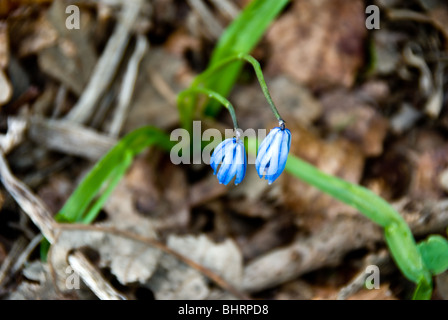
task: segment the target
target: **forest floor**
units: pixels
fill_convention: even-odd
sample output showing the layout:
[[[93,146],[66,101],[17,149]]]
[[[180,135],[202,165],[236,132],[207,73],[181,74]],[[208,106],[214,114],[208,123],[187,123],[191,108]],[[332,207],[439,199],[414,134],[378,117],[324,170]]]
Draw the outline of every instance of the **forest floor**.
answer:
[[[249,1],[245,0],[146,0],[137,13],[128,12],[120,0],[76,1],[81,17],[79,30],[66,29],[68,1],[4,1],[0,6],[0,90],[1,170],[4,182],[0,188],[0,296],[5,299],[87,299],[124,297],[128,299],[229,299],[245,297],[271,299],[410,299],[414,288],[391,259],[381,228],[351,208],[284,172],[271,186],[260,180],[253,166],[248,166],[246,178],[238,187],[220,185],[207,164],[173,165],[168,153],[152,147],[138,156],[92,225],[67,227],[53,238],[57,244],[45,263],[40,259],[39,246],[46,225],[51,233],[52,217],[58,212],[92,166],[126,133],[149,124],[170,132],[180,126],[175,97],[205,68],[221,33]],[[270,93],[292,133],[291,153],[317,166],[321,170],[370,189],[393,205],[409,224],[417,241],[431,234],[446,235],[448,221],[448,88],[448,6],[445,1],[405,0],[334,0],[292,1],[274,21],[252,54],[261,64]],[[275,123],[252,69],[246,67],[229,97],[242,128],[271,128]],[[366,6],[373,4],[381,9],[380,29],[366,29]],[[436,276],[433,299],[448,299],[448,273]],[[369,265],[380,267],[380,289],[370,290],[364,287]],[[80,100],[91,108],[85,121],[67,121],[67,116]],[[204,119],[203,128],[231,128],[231,120],[224,110],[216,119]],[[71,268],[88,272],[96,284],[94,289],[76,281]],[[50,213],[49,221],[35,221],[30,212]],[[96,73],[100,62],[109,66],[104,74]],[[116,111],[120,105],[127,109],[122,113]],[[117,50],[106,50],[112,42]],[[28,209],[19,203],[32,204]]]

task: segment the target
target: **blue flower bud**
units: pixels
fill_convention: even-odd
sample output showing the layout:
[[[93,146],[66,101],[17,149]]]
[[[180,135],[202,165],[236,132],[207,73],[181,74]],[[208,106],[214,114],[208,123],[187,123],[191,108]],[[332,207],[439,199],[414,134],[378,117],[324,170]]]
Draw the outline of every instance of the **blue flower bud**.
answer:
[[[284,170],[289,152],[291,143],[291,134],[289,129],[277,127],[272,129],[265,139],[264,139],[259,148],[256,160],[256,169],[260,178],[265,177],[269,184],[276,180]]]
[[[235,138],[231,138],[223,141],[216,147],[212,155],[210,164],[214,171],[214,174],[217,174],[219,163],[221,165],[217,176],[220,183],[226,185],[236,176],[234,184],[237,185],[244,179],[247,165],[245,149],[242,140]]]

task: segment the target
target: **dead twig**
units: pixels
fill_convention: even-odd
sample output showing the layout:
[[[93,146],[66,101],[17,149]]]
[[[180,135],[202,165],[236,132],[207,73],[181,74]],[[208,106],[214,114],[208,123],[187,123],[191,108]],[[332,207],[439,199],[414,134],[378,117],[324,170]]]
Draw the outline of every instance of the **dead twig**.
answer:
[[[79,251],[76,251],[68,256],[68,262],[77,273],[81,276],[83,280],[86,284],[97,296],[99,298],[103,300],[128,300],[124,295],[118,294],[116,290],[106,281],[104,281],[102,274],[97,270],[95,266],[91,264],[89,260]]]
[[[238,15],[240,11],[240,10],[235,4],[230,1],[226,0],[211,0],[211,1],[216,8],[221,11],[222,14],[226,16],[229,20],[234,20]]]
[[[6,189],[40,230],[45,237],[50,243],[54,243],[55,239],[55,230],[57,230],[58,223],[54,221],[50,212],[42,201],[37,196],[33,194],[30,189],[15,177],[14,177],[9,168],[2,152],[0,152],[0,178]],[[100,297],[108,297],[113,294],[118,299],[123,299],[123,295],[111,287],[105,279],[99,274],[91,275],[87,275],[87,272],[93,268],[94,270],[94,266],[86,267],[86,265],[91,263],[86,259],[79,260],[79,256],[74,256],[71,261],[76,265],[71,267],[85,280],[86,284],[91,284],[93,279],[98,282],[95,287],[90,288]],[[103,288],[109,288],[107,292],[99,292]]]
[[[14,274],[21,269],[24,264],[33,250],[39,245],[43,238],[42,234],[38,234],[30,241],[26,247],[21,253],[20,255],[11,269],[11,273]]]
[[[264,290],[294,279],[305,273],[326,266],[337,265],[348,252],[365,247],[369,244],[385,241],[380,227],[360,216],[332,220],[318,232],[306,239],[298,239],[286,247],[272,251],[254,260],[245,267],[242,287],[245,291],[254,292]],[[422,235],[439,231],[448,226],[448,199],[436,202],[414,203],[409,199],[404,199],[393,206],[401,213],[415,235]]]
[[[51,117],[53,119],[54,119],[58,118],[61,114],[62,113],[64,104],[67,97],[68,92],[67,87],[62,84],[61,85],[58,90],[55,98],[54,107]]]
[[[0,179],[8,192],[28,215],[31,219],[39,228],[43,234],[51,243],[54,238],[53,233],[56,224],[49,211],[41,200],[31,192],[28,187],[16,178],[11,172],[4,156],[2,152],[0,152]]]
[[[432,20],[426,15],[422,13],[411,10],[405,9],[391,9],[387,10],[387,15],[390,20],[408,20],[425,23],[432,23]]]
[[[117,137],[119,134],[123,124],[126,118],[126,114],[130,106],[132,95],[134,91],[135,84],[138,74],[138,69],[141,61],[149,46],[148,42],[144,36],[141,35],[137,37],[137,41],[135,49],[133,54],[130,59],[122,82],[122,86],[118,98],[118,103],[117,107],[109,132],[110,136]]]
[[[423,94],[427,97],[432,92],[434,87],[432,74],[424,58],[418,55],[414,52],[412,47],[418,45],[412,44],[408,44],[403,50],[403,57],[405,62],[409,65],[418,69],[421,74],[419,80],[419,87]]]
[[[340,300],[344,300],[355,294],[363,288],[364,288],[366,280],[369,275],[365,270],[369,265],[373,265],[377,266],[382,272],[386,264],[390,262],[390,257],[388,253],[384,250],[377,254],[372,254],[367,257],[364,262],[364,266],[361,270],[353,279],[350,283],[341,289],[338,294],[337,299]],[[384,275],[383,271],[381,274]]]
[[[3,286],[5,281],[8,277],[8,275],[12,273],[11,271],[15,262],[16,261],[17,261],[22,251],[25,249],[26,245],[26,240],[23,236],[18,238],[18,240],[14,242],[9,253],[3,262],[1,267],[0,270],[0,287],[2,287]]]
[[[50,120],[38,117],[33,117],[30,121],[29,138],[34,141],[45,146],[50,149],[67,154],[78,156],[92,160],[97,160],[103,156],[108,150],[116,144],[116,140],[86,127],[80,125],[69,123],[59,120]]]
[[[142,0],[135,0],[133,1],[127,1],[123,2],[122,14],[115,29],[106,46],[94,70],[90,80],[86,88],[77,103],[64,119],[69,121],[79,123],[86,123],[92,115],[99,100],[112,80],[116,72],[130,38],[130,32],[138,16],[142,4]]]
[[[221,35],[224,29],[211,12],[203,2],[203,0],[188,0],[188,2],[195,12],[202,20],[206,26],[206,28],[211,35],[216,39]]]
[[[444,86],[444,65],[442,62],[438,62],[436,70],[434,76],[435,80],[434,81],[434,86],[433,90],[426,103],[425,107],[425,111],[430,117],[434,118],[438,117],[442,109],[443,104]]]
[[[21,118],[9,117],[8,120],[8,130],[6,135],[0,135],[0,151],[6,154],[8,153],[17,145],[23,140],[24,134],[27,127],[27,121]]]
[[[61,232],[73,230],[79,231],[108,233],[120,237],[126,238],[134,241],[139,242],[160,250],[175,257],[186,264],[195,269],[217,284],[220,287],[229,292],[239,299],[243,299],[245,300],[249,299],[246,295],[234,287],[221,277],[209,269],[197,263],[185,256],[175,251],[159,241],[125,231],[112,228],[97,226],[74,224],[59,224],[58,227]]]

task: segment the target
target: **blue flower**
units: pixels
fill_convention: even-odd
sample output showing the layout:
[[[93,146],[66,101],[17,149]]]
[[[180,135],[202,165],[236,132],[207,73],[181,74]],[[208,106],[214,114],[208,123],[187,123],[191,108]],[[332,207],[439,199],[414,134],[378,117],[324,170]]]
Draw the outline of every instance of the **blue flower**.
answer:
[[[235,185],[238,185],[244,179],[247,165],[244,144],[240,139],[235,138],[231,138],[223,141],[216,147],[212,155],[210,164],[216,174],[218,169],[218,165],[222,162],[219,172],[217,176],[220,183],[226,185],[236,176]]]
[[[284,170],[289,152],[291,143],[291,134],[289,129],[285,129],[282,125],[282,128],[278,127],[272,129],[265,139],[264,139],[259,148],[256,160],[256,169],[260,178],[262,178],[265,174],[265,178],[268,182],[270,184],[277,179]]]

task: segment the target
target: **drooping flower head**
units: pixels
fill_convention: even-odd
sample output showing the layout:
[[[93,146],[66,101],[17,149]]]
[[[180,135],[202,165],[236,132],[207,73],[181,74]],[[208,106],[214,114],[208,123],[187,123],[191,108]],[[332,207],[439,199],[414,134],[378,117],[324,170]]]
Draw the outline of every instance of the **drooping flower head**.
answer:
[[[210,164],[213,169],[215,174],[217,173],[219,164],[221,165],[217,176],[220,184],[226,185],[236,176],[234,183],[237,185],[244,179],[247,165],[245,149],[243,142],[237,137],[233,138],[227,139],[220,143],[215,149],[212,155]]]
[[[289,129],[286,129],[283,122],[281,122],[281,127],[277,127],[271,130],[267,137],[262,142],[259,148],[256,160],[256,169],[260,178],[265,177],[269,184],[276,180],[284,170],[289,152],[291,143],[291,134]]]

